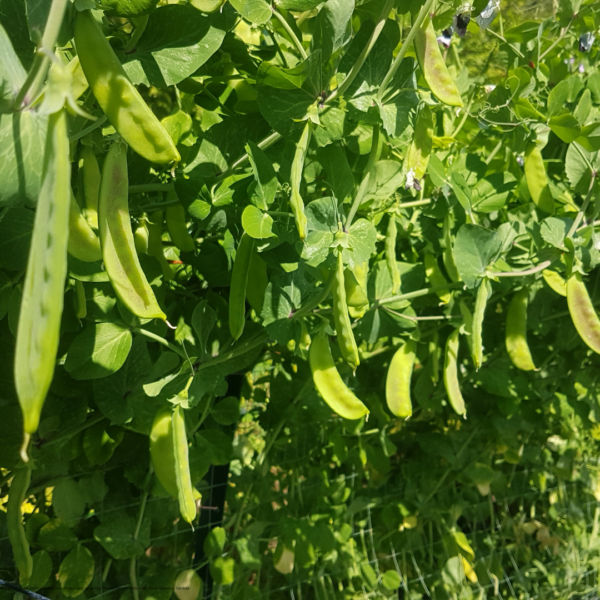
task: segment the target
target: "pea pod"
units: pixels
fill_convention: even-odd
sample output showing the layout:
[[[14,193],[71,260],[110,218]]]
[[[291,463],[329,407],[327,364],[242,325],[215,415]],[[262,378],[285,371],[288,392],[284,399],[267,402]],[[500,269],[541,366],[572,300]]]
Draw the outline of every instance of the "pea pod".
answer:
[[[344,383],[336,367],[332,356],[328,337],[322,332],[312,339],[309,354],[309,361],[315,385],[318,391],[332,410],[345,419],[356,420],[369,413],[368,409]]]
[[[177,405],[172,417],[173,445],[175,461],[175,470],[179,504],[182,517],[190,524],[196,517],[196,506],[194,496],[194,490],[192,485],[189,464],[189,455],[188,444],[183,413],[180,405]]]
[[[387,374],[386,385],[386,399],[388,407],[395,416],[402,418],[409,418],[412,414],[412,406],[410,388],[412,374],[416,355],[415,350],[416,345],[413,340],[409,340],[395,353],[390,363]]]
[[[254,249],[254,239],[244,233],[240,241],[232,271],[229,300],[229,326],[232,337],[236,340],[242,335],[245,324],[245,307],[246,293],[251,262]]]
[[[95,262],[102,260],[102,253],[100,240],[83,215],[75,198],[71,195],[69,218],[68,252],[77,259],[86,262]]]
[[[448,284],[443,274],[435,257],[430,252],[425,252],[424,258],[425,272],[430,284],[434,287],[441,287]],[[442,303],[448,303],[452,297],[451,291],[440,289],[435,291]]]
[[[297,145],[292,165],[290,178],[291,190],[290,205],[295,218],[297,228],[301,240],[304,240],[307,234],[307,220],[305,214],[304,203],[300,193],[304,163],[311,138],[313,125],[310,119],[307,121],[300,139]]]
[[[567,279],[567,299],[569,311],[574,325],[582,340],[595,352],[600,354],[600,320],[595,310],[584,282],[579,272],[575,272]]]
[[[360,308],[368,304],[368,299],[364,289],[357,279],[357,278],[352,269],[345,269],[344,274],[344,284],[348,307]]]
[[[127,145],[116,141],[111,147],[104,161],[99,201],[99,227],[104,265],[116,294],[126,307],[135,315],[141,318],[155,318],[166,319],[166,315],[161,309],[141,267],[135,248],[128,206]]]
[[[397,229],[395,216],[394,214],[390,214],[386,236],[385,245],[385,255],[386,261],[392,282],[392,294],[395,295],[399,292],[401,284],[401,279],[397,264],[396,253]]]
[[[91,227],[98,229],[98,203],[101,180],[101,174],[97,159],[91,148],[87,146],[84,146],[80,157],[83,194],[83,198],[85,206],[85,215]]]
[[[429,358],[430,372],[432,381],[435,386],[439,382],[439,362],[440,358],[439,335],[437,329],[433,334],[431,339],[428,344]]]
[[[13,477],[8,496],[6,519],[9,540],[12,548],[14,560],[19,573],[19,578],[21,585],[26,586],[29,579],[33,573],[33,561],[22,520],[22,512],[21,508],[26,498],[26,494],[29,487],[31,476],[31,469],[28,467],[17,470]]]
[[[513,365],[519,369],[526,371],[536,370],[527,341],[527,319],[528,289],[523,289],[515,294],[511,300],[507,312],[505,336],[506,348]]]
[[[450,404],[456,413],[460,415],[466,415],[466,410],[465,403],[460,388],[458,380],[458,365],[459,335],[459,330],[455,329],[450,335],[447,340],[445,350],[444,370],[443,374],[444,384]]]
[[[71,200],[69,148],[66,113],[64,109],[49,116],[41,184],[37,205],[21,305],[16,342],[14,369],[16,390],[23,413],[24,427],[24,439],[21,455],[24,461],[28,460],[26,451],[30,435],[37,430],[41,412],[54,372],[59,339],[67,265],[67,250],[69,219],[69,208]]]
[[[420,181],[426,173],[433,144],[433,118],[431,110],[427,105],[423,105],[418,114],[416,121],[412,140],[407,152],[405,162],[404,168],[406,172],[412,170],[413,176]]]
[[[267,266],[265,262],[256,251],[253,251],[249,267],[248,280],[252,284],[246,286],[246,297],[250,305],[259,316],[262,312],[265,294],[268,283]]]
[[[333,301],[333,311],[337,337],[338,342],[342,355],[348,364],[355,370],[359,364],[358,350],[352,329],[348,310],[345,287],[344,274],[344,268],[342,252],[340,250],[337,257],[337,264],[332,291]]]
[[[558,272],[547,269],[545,269],[542,273],[543,278],[550,288],[558,294],[564,297],[568,296],[567,295],[567,291],[566,282],[562,276]]]
[[[472,327],[472,357],[476,369],[479,369],[483,361],[483,353],[482,332],[484,316],[487,302],[491,293],[491,284],[487,278],[484,277],[477,292]]]
[[[148,254],[149,233],[148,226],[148,216],[144,213],[142,217],[139,219],[138,224],[133,234],[135,247],[138,254]]]
[[[173,272],[170,265],[165,256],[163,246],[162,237],[164,216],[163,211],[156,211],[150,215],[146,223],[148,231],[148,239],[147,246],[149,255],[154,257],[159,261],[163,275],[164,281],[170,281],[173,277]]]
[[[80,64],[79,58],[76,56],[67,64],[67,69],[70,73],[71,77],[71,91],[73,99],[75,100],[79,99],[88,88],[89,86]]]
[[[83,284],[80,280],[75,280],[75,301],[76,315],[78,319],[84,319],[87,315],[87,305],[86,301],[85,290]]]
[[[166,210],[166,222],[168,231],[172,241],[182,252],[194,252],[196,244],[194,240],[188,231],[185,215],[185,211],[181,203],[173,206],[169,206]]]
[[[128,144],[141,156],[152,163],[165,164],[180,161],[180,155],[170,136],[128,78],[116,55],[90,10],[85,10],[77,14],[74,31],[74,39],[81,66],[95,98],[113,126]]]
[[[549,185],[543,160],[540,149],[535,143],[530,143],[526,150],[524,160],[524,169],[528,190],[533,201],[539,209],[551,214],[555,212],[554,200]]]
[[[426,17],[421,26],[417,31],[414,39],[415,51],[424,77],[433,95],[442,102],[449,105],[463,107],[463,102],[459,92],[447,68],[438,44],[436,34],[430,17]]]
[[[455,262],[453,253],[451,231],[451,218],[449,214],[444,218],[443,233],[443,238],[445,246],[442,255],[444,266],[448,275],[453,282],[457,282],[462,281]]]

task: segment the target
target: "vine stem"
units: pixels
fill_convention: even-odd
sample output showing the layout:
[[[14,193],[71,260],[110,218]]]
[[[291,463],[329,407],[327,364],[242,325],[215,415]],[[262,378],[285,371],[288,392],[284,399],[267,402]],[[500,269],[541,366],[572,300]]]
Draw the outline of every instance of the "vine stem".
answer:
[[[566,238],[571,238],[578,228],[590,203],[594,184],[595,182],[595,173],[593,170],[589,188],[584,202],[575,219],[567,234]]]
[[[378,91],[378,100],[381,101],[389,85],[400,65],[405,55],[413,41],[416,35],[417,31],[421,26],[432,6],[434,0],[427,0],[421,9],[408,34],[398,54],[389,69]]]
[[[275,7],[272,7],[272,13],[280,23],[298,50],[304,61],[308,58],[305,50],[300,41],[284,17],[277,11]]]
[[[573,22],[574,16],[572,16],[569,22],[566,27],[562,29],[559,36],[543,53],[539,54],[538,59],[538,65],[545,57],[563,38],[569,30]]]
[[[174,352],[187,361],[189,360],[187,354],[177,346],[168,341],[164,338],[152,332],[147,330],[140,327],[135,327],[132,331],[146,337],[163,345],[167,347]]]
[[[13,106],[15,110],[21,110],[29,105],[37,96],[41,88],[50,64],[50,58],[47,51],[53,52],[62,24],[68,1],[69,0],[52,0],[52,2],[43,35],[40,43],[37,49],[33,64],[24,83],[14,101]]]
[[[142,495],[136,528],[133,535],[133,540],[137,540],[140,532],[148,496],[148,492],[144,491]],[[136,570],[137,562],[136,558],[132,558],[130,564],[130,578],[134,600],[139,600],[139,591],[137,583],[137,575]]]
[[[457,282],[438,286],[434,286],[416,291],[398,295],[383,299],[376,300],[372,305],[369,310],[374,310],[384,305],[404,300],[407,300],[431,294],[436,292],[462,288],[465,285],[461,282]]]
[[[527,269],[518,271],[496,272],[487,274],[488,277],[515,277],[531,275],[541,271],[547,268],[552,264],[553,264],[554,260],[547,260],[534,267]]]
[[[132,17],[130,21],[134,28],[130,38],[123,50],[124,54],[129,54],[135,51],[137,44],[141,38],[146,29],[149,19],[149,15],[144,15],[140,17]]]

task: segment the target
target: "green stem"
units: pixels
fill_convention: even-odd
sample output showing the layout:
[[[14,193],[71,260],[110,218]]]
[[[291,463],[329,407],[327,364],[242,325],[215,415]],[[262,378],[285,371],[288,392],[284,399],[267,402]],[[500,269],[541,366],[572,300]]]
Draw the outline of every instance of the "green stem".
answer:
[[[285,18],[272,6],[272,13],[280,23],[294,44],[298,50],[304,61],[308,58],[305,50],[300,41],[293,30],[287,22]]]
[[[491,29],[487,29],[487,31],[506,44],[522,59],[526,58],[525,57],[515,46],[507,41],[503,36],[504,35],[499,34]]]
[[[427,0],[425,4],[423,5],[406,38],[398,54],[395,58],[386,75],[379,89],[378,96],[379,101],[381,101],[386,91],[411,44],[412,44],[417,32],[431,9],[434,0]]]
[[[124,54],[129,54],[133,52],[136,48],[137,44],[144,32],[147,26],[149,18],[149,15],[145,15],[135,18],[131,18],[130,21],[134,28],[130,38],[123,50]]]
[[[369,310],[374,310],[384,305],[393,303],[404,300],[407,300],[424,296],[441,291],[446,291],[452,289],[459,289],[465,285],[461,282],[457,282],[438,286],[434,286],[416,291],[398,295],[383,299],[379,299],[375,301]]]
[[[499,141],[487,158],[486,157],[485,163],[489,165],[499,151],[503,146],[503,141]]]
[[[267,342],[269,338],[269,334],[265,331],[254,338],[237,345],[229,351],[206,361],[197,366],[196,372],[232,359],[244,354],[257,347],[262,345]]]
[[[576,231],[583,218],[591,200],[592,193],[595,180],[595,177],[592,175],[589,188],[584,202],[567,234],[566,238],[571,238]]]
[[[538,57],[538,65],[545,57],[564,37],[569,30],[573,22],[574,16],[572,16],[571,19],[566,27],[562,29],[560,34],[558,38],[542,53]]]
[[[55,437],[43,442],[43,445],[46,446],[54,444],[66,439],[73,437],[79,433],[101,421],[105,418],[103,415],[97,415],[86,421],[82,424],[75,427],[67,430],[63,430],[60,434]]]
[[[541,263],[534,267],[528,269],[517,271],[497,272],[491,273],[487,273],[488,277],[515,277],[531,275],[541,271],[547,268],[552,264],[553,264],[554,260],[548,260]]]
[[[133,540],[137,540],[140,532],[148,496],[148,492],[144,491],[142,495],[136,528],[133,535]],[[134,600],[139,600],[139,591],[137,581],[136,566],[137,562],[136,558],[132,558],[130,564],[130,578]]]
[[[217,177],[216,181],[217,183],[223,180],[239,167],[246,163],[249,159],[249,155],[246,153],[239,158],[227,169]],[[274,132],[259,142],[257,145],[261,150],[265,150],[274,144],[282,138],[282,135],[277,132]]]
[[[73,142],[78,140],[82,138],[89,133],[93,131],[103,125],[107,120],[106,114],[98,118],[94,123],[74,134],[69,137],[69,142]]]
[[[174,352],[187,361],[188,359],[186,353],[177,346],[169,342],[164,338],[152,332],[147,330],[140,327],[135,327],[132,331],[146,337],[167,347]]]

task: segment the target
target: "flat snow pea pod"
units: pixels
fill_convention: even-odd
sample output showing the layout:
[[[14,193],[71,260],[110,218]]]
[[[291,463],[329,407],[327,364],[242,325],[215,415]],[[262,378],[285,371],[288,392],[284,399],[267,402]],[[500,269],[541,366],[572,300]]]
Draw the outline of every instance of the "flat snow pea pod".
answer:
[[[197,513],[194,495],[194,489],[192,485],[189,463],[189,455],[188,442],[186,433],[184,416],[180,405],[177,405],[172,416],[173,448],[175,463],[175,469],[176,481],[180,511],[181,515],[189,524],[195,519]]]
[[[291,189],[290,205],[295,218],[297,228],[301,240],[304,240],[307,234],[307,221],[305,213],[304,204],[300,191],[305,160],[312,134],[313,124],[309,118],[306,123],[300,139],[296,147],[295,155],[292,163],[290,179]]]
[[[348,307],[360,308],[368,304],[368,300],[365,291],[358,281],[352,269],[345,269],[344,274],[344,284]]]
[[[239,243],[232,271],[229,299],[229,322],[230,332],[235,341],[243,334],[245,323],[245,307],[246,293],[251,262],[254,249],[254,239],[244,233]]]
[[[82,282],[79,280],[75,280],[75,301],[76,315],[78,319],[84,319],[87,315],[87,305],[85,293],[85,289]]]
[[[12,548],[15,563],[19,572],[19,578],[21,585],[26,585],[33,572],[33,561],[22,520],[22,505],[25,501],[31,478],[31,470],[28,466],[17,470],[13,477],[9,491],[8,498],[6,520],[9,540]]]
[[[185,211],[181,203],[173,206],[169,206],[166,210],[166,222],[168,231],[172,241],[178,249],[184,252],[194,252],[196,244],[194,240],[188,231],[185,215]]]
[[[554,199],[549,186],[544,164],[540,149],[535,143],[531,143],[527,147],[524,158],[524,169],[528,190],[533,201],[539,209],[551,214],[555,211]]]
[[[337,339],[342,355],[348,364],[355,370],[359,364],[358,348],[353,333],[349,316],[346,296],[344,274],[344,268],[342,252],[340,251],[337,258],[337,267],[334,276],[334,282],[332,290],[333,302],[333,310]]]
[[[85,10],[77,14],[74,31],[74,39],[81,66],[95,98],[113,126],[128,144],[141,156],[152,163],[165,164],[180,161],[180,155],[171,137],[128,78],[116,55],[90,10]]]
[[[98,229],[98,203],[101,178],[101,174],[97,159],[91,148],[87,146],[84,146],[80,156],[84,205],[84,213],[91,227]]]
[[[392,294],[395,295],[399,292],[401,284],[401,279],[397,264],[396,252],[397,230],[396,220],[394,214],[390,214],[386,235],[385,246],[385,256],[392,283]]]
[[[491,293],[491,284],[488,278],[483,279],[477,292],[472,327],[472,357],[476,369],[479,369],[483,360],[483,353],[482,332],[484,316],[487,302]]]
[[[16,340],[14,369],[16,390],[23,414],[24,426],[24,439],[21,455],[24,461],[28,460],[26,450],[30,435],[37,430],[41,412],[54,372],[59,339],[67,265],[67,249],[69,225],[69,209],[71,200],[69,148],[66,113],[63,109],[49,116],[42,174],[42,181],[38,199],[21,305]]]
[[[427,17],[417,31],[414,41],[415,51],[425,80],[434,96],[442,102],[449,105],[463,107],[463,102],[459,92],[447,68],[438,43],[436,34],[430,17]]]
[[[173,412],[170,408],[159,410],[154,419],[151,430],[150,437],[150,454],[155,474],[160,483],[167,492],[174,498],[178,498],[178,492],[175,469],[175,460],[173,438],[172,418]]]
[[[411,143],[407,151],[404,168],[406,172],[412,171],[414,178],[420,181],[426,173],[433,144],[433,118],[431,110],[428,105],[423,105],[418,114]]]
[[[147,251],[149,255],[154,257],[159,261],[163,275],[164,281],[170,281],[173,277],[173,272],[170,265],[165,256],[164,251],[162,238],[164,215],[163,211],[156,211],[150,215],[146,223],[148,231],[148,238]]]
[[[567,299],[569,311],[573,322],[577,331],[584,342],[595,352],[600,354],[600,319],[595,311],[587,289],[579,272],[575,272],[567,279]]]
[[[451,228],[452,230],[450,218],[447,214],[444,219],[443,232],[443,238],[445,245],[442,256],[445,269],[452,282],[457,282],[462,281],[454,259],[452,243]]]
[[[425,272],[429,282],[434,287],[440,287],[446,285],[447,282],[435,257],[430,252],[425,252],[424,259]],[[443,303],[448,303],[452,297],[452,293],[447,290],[440,289],[435,292]]]
[[[265,292],[268,285],[267,264],[254,249],[251,259],[248,276],[248,280],[252,284],[246,286],[246,297],[253,310],[260,316],[263,308]]]
[[[416,355],[415,350],[416,345],[413,340],[409,340],[395,353],[390,363],[387,374],[386,383],[386,399],[388,407],[395,416],[402,418],[409,418],[412,414],[412,406],[410,388],[412,374]]]
[[[567,285],[565,279],[557,272],[549,269],[545,269],[542,273],[543,278],[550,288],[558,294],[564,297],[568,296],[567,295]]]
[[[536,370],[527,341],[527,321],[528,289],[523,289],[515,294],[511,300],[507,312],[505,335],[506,348],[513,365],[519,369],[526,371]]]
[[[344,383],[336,367],[332,356],[328,336],[323,332],[313,338],[310,348],[309,361],[315,385],[318,391],[332,410],[345,419],[356,420],[369,413],[368,409]]]
[[[69,254],[84,262],[96,262],[102,260],[102,253],[100,240],[83,215],[77,202],[73,195],[71,194],[70,208],[69,213],[69,226],[68,249]]]
[[[99,201],[99,227],[104,265],[116,294],[126,307],[137,317],[152,319],[157,318],[166,319],[166,315],[161,309],[141,267],[135,248],[128,205],[127,145],[116,141],[111,147],[104,161]]]
[[[433,334],[431,339],[428,344],[429,358],[430,369],[431,379],[435,386],[439,380],[439,363],[440,357],[439,334],[437,329]]]
[[[446,344],[443,376],[445,389],[450,403],[455,412],[460,415],[466,415],[466,409],[463,397],[460,388],[458,380],[458,365],[459,335],[459,330],[455,329],[448,338]]]
[[[149,217],[144,213],[142,217],[139,219],[138,224],[133,234],[134,238],[134,243],[136,250],[139,254],[148,254],[148,250],[149,234],[147,222]]]

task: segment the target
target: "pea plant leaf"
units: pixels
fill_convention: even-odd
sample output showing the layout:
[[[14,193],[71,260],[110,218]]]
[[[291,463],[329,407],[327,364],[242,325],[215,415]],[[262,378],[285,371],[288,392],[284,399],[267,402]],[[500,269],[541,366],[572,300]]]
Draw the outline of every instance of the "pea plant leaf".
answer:
[[[478,280],[483,274],[487,267],[491,265],[497,258],[502,248],[502,241],[495,232],[478,225],[466,224],[461,227],[457,233],[453,248],[454,256],[461,278],[469,288],[475,287]]]

